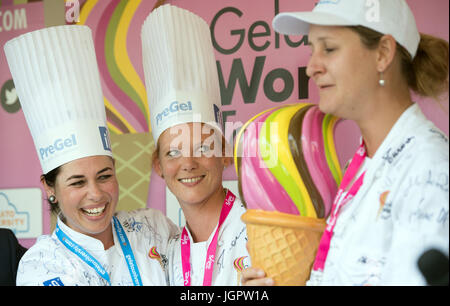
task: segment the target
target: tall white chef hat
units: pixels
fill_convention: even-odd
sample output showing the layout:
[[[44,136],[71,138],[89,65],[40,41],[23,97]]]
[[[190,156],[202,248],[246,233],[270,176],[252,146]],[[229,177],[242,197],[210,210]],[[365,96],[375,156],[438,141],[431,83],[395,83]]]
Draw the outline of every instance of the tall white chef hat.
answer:
[[[216,62],[212,45],[209,26],[202,18],[186,10],[170,5],[163,5],[154,10],[146,19],[143,25],[141,33],[143,53],[143,63],[151,120],[152,132],[155,142],[166,129],[179,124],[191,122],[202,122],[210,125],[222,133],[222,115],[220,109],[221,102],[218,76]]]
[[[4,47],[7,60],[21,105],[37,151],[42,168],[44,174],[72,160],[95,155],[112,155],[108,131],[99,74],[91,31],[87,26],[67,25],[42,29],[24,34],[7,42]]]

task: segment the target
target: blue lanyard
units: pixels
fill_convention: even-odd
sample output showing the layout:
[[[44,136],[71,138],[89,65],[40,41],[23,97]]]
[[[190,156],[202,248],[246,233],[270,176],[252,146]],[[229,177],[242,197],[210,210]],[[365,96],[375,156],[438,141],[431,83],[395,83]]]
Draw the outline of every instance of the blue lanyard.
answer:
[[[125,259],[127,263],[130,275],[135,286],[142,286],[142,282],[139,270],[130,244],[125,232],[124,232],[123,228],[117,218],[113,217],[115,229],[124,255]]]
[[[111,282],[107,272],[99,262],[83,248],[66,235],[57,223],[55,233],[59,240],[71,251],[96,271],[98,275],[107,281],[110,286]],[[133,283],[136,286],[142,286],[142,283],[139,271],[130,245],[127,237],[121,225],[115,216],[113,217],[114,225],[122,250],[124,254]]]

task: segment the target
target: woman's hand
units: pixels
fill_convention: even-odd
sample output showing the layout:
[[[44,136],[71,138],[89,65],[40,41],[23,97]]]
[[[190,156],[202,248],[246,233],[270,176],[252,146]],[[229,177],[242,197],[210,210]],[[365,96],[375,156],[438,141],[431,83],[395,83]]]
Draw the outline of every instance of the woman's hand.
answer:
[[[272,278],[269,278],[265,277],[266,275],[264,271],[258,268],[251,267],[242,271],[242,285],[245,286],[273,286],[274,282]]]

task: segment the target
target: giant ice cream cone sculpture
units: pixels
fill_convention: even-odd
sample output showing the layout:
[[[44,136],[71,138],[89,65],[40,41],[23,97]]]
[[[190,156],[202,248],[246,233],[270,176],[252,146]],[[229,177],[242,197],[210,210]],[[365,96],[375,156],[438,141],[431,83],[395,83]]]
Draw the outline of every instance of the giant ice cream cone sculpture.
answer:
[[[342,176],[333,141],[334,128],[338,118],[321,113],[316,105],[303,103],[271,109],[258,114],[246,123],[237,136],[235,151],[235,164],[239,182],[239,192],[248,209],[241,219],[246,223],[252,266],[261,268],[280,285],[304,285],[308,279],[322,233],[326,225],[325,218],[329,215],[333,199]]]

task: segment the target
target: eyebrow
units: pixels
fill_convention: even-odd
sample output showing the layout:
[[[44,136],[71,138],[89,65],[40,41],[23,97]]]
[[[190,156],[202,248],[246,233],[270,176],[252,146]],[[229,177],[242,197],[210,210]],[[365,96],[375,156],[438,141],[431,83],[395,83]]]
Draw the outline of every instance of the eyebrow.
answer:
[[[70,176],[67,180],[66,178],[66,182],[72,179],[77,179],[84,178],[84,175],[74,175]],[[98,175],[109,170],[111,170],[113,169],[109,167],[105,167],[105,168],[99,171],[98,171],[96,175]]]

